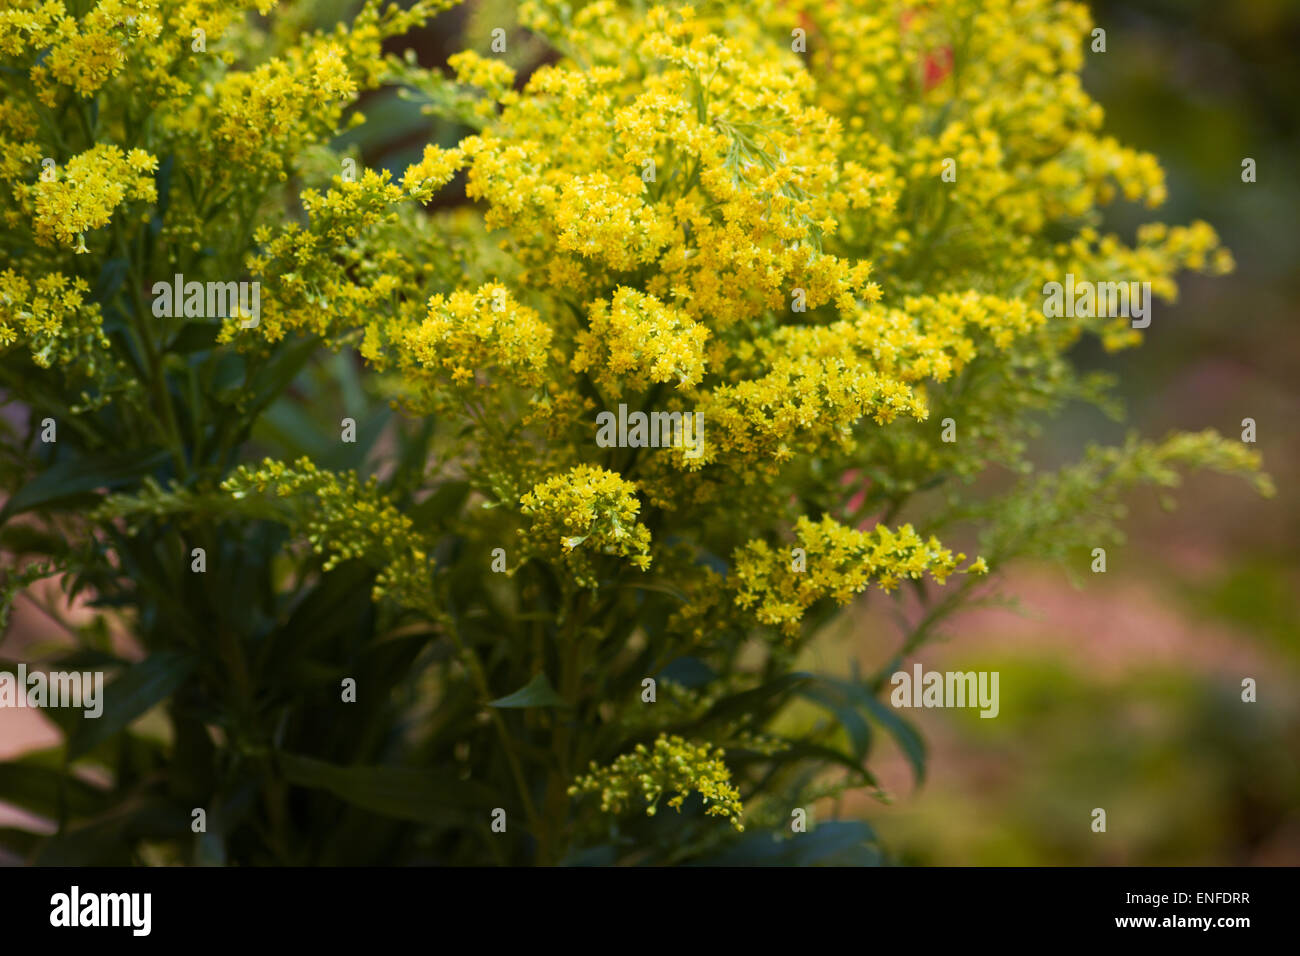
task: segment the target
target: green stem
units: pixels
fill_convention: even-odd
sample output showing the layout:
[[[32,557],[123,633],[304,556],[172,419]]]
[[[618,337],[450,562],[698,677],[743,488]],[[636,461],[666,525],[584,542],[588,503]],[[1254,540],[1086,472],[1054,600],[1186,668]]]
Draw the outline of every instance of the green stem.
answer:
[[[126,243],[120,228],[117,228],[117,241],[119,252],[128,262],[128,274],[133,315],[132,325],[144,354],[148,369],[149,385],[158,407],[162,414],[163,439],[171,454],[181,481],[188,477],[189,470],[184,451],[184,443],[162,365],[160,345],[156,345],[149,329],[147,317],[151,315],[141,292],[143,281],[141,273],[144,243],[136,241],[137,256],[126,256]]]
[[[507,728],[499,711],[486,705],[492,697],[481,660],[473,648],[463,640],[453,617],[447,614],[437,614],[433,616],[442,622],[466,665],[477,690],[502,742],[503,750],[515,781],[530,829],[541,843],[543,827],[531,797],[527,782]]]

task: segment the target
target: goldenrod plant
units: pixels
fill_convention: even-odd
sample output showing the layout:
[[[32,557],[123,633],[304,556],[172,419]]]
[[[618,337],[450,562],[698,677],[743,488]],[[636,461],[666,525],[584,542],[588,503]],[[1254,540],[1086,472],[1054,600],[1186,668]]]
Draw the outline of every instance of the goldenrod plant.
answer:
[[[22,648],[25,668],[107,673],[102,716],[48,706],[63,743],[0,765],[0,797],[51,823],[0,830],[0,845],[36,863],[875,863],[886,856],[866,822],[826,819],[824,798],[858,787],[886,799],[869,766],[883,733],[924,773],[924,742],[888,703],[888,676],[964,607],[988,598],[1008,561],[1040,555],[1086,569],[1090,548],[1114,544],[1130,488],[1172,489],[1186,469],[1211,468],[1272,491],[1249,444],[1206,431],[1097,449],[1055,471],[1035,462],[1033,437],[1070,402],[1115,412],[1111,379],[1076,369],[1076,345],[1159,348],[1180,272],[1225,273],[1233,262],[1208,223],[1142,225],[1130,239],[1103,230],[1102,209],[1118,201],[1160,206],[1167,189],[1156,158],[1115,141],[1079,80],[1092,26],[1084,5],[1058,0],[753,0],[690,5],[568,0],[480,3],[444,25],[465,45],[444,67],[420,65],[410,33],[452,5],[224,0],[5,0],[0,5],[0,381],[6,404],[0,537],[6,604],[23,592],[52,616],[50,640]],[[876,673],[810,670],[819,635],[860,601],[900,601],[902,633],[872,636],[892,662]],[[1146,325],[1112,306],[1044,309],[1044,287],[1069,277],[1117,289],[1144,282],[1158,301]],[[358,136],[382,137],[397,104],[438,134],[394,169],[367,167]],[[596,441],[600,414],[641,413],[618,441]]]

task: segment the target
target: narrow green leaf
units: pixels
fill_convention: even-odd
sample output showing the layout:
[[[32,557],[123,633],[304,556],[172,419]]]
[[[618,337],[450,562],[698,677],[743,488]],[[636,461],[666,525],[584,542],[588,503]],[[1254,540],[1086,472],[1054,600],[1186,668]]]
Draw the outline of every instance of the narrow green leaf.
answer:
[[[544,674],[537,674],[528,684],[511,694],[490,702],[489,706],[500,708],[558,707],[567,706],[566,702],[560,697]]]
[[[924,782],[926,755],[924,741],[911,724],[902,718],[890,707],[869,694],[864,694],[863,699],[870,713],[896,740],[911,765],[917,784]]]
[[[25,860],[30,856],[35,848],[43,838],[41,834],[12,827],[0,827],[0,847]]]
[[[870,728],[867,722],[855,707],[844,701],[841,695],[835,692],[831,685],[814,686],[798,690],[799,695],[817,704],[829,712],[836,720],[846,733],[852,745],[853,755],[860,761],[866,757],[870,746],[871,736]]]
[[[52,819],[58,819],[60,786],[65,786],[66,809],[73,817],[86,816],[102,811],[109,798],[108,794],[75,777],[65,776],[57,769],[32,762],[26,757],[18,761],[0,764],[0,800]]]
[[[445,527],[459,512],[472,489],[469,481],[457,480],[443,483],[435,492],[411,510],[411,517],[419,527],[432,523]]]
[[[456,779],[433,771],[414,768],[382,766],[341,766],[301,755],[280,752],[277,762],[286,780],[295,785],[328,792],[350,804],[393,818],[423,822],[445,822],[447,808],[470,809],[491,806],[492,791],[473,781]]]
[[[9,499],[0,511],[0,522],[14,515],[40,507],[49,507],[103,487],[113,488],[134,482],[152,472],[169,458],[165,450],[144,456],[76,456],[64,459],[35,477]]]
[[[808,832],[787,836],[770,831],[758,831],[744,836],[720,852],[699,861],[695,865],[714,866],[866,866],[881,865],[881,854],[875,845],[877,838],[868,824],[858,821],[827,821],[818,824]]]
[[[135,719],[176,691],[193,670],[195,659],[184,652],[157,652],[140,663],[134,665],[105,687],[102,713],[96,718],[82,717],[75,726],[68,743],[68,760],[75,760],[125,728]]]
[[[703,724],[747,714],[762,718],[772,713],[781,706],[786,695],[813,679],[813,675],[807,672],[793,672],[778,677],[764,685],[719,700],[697,723]]]

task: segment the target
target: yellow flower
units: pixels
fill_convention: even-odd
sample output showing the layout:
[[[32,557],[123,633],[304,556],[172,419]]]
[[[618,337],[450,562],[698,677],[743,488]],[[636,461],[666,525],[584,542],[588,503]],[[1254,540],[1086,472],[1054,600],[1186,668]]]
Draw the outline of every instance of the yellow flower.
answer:
[[[725,817],[737,831],[744,831],[741,816],[743,812],[739,791],[731,782],[731,772],[723,761],[724,751],[706,744],[693,744],[678,736],[661,734],[655,740],[652,749],[640,744],[631,752],[618,756],[610,766],[602,768],[593,761],[590,773],[577,779],[568,791],[571,796],[600,793],[602,812],[620,814],[631,806],[634,795],[645,800],[647,815],[654,816],[664,795],[669,794],[667,805],[679,811],[687,797],[694,791],[701,795],[707,815]]]
[[[918,579],[927,573],[941,585],[966,556],[954,555],[935,538],[922,539],[909,524],[892,531],[880,524],[867,533],[846,527],[826,515],[819,523],[802,516],[796,525],[798,555],[792,548],[773,549],[765,540],[753,540],[737,551],[734,560],[735,568],[729,584],[736,594],[735,603],[742,608],[753,608],[758,622],[779,627],[788,638],[797,635],[802,614],[818,600],[830,597],[843,606],[874,581],[885,591],[893,590],[902,579]],[[981,558],[968,567],[965,572],[983,573],[987,570]]]
[[[529,527],[521,533],[530,552],[562,559],[581,587],[596,587],[598,582],[595,554],[625,557],[636,567],[646,571],[650,563],[648,529],[637,520],[640,504],[635,495],[636,486],[610,471],[598,467],[580,465],[567,472],[547,479],[521,497],[520,510],[529,521]]]
[[[681,312],[665,305],[653,297],[626,287],[618,287],[609,301],[598,300],[589,308],[588,327],[577,334],[576,349],[571,365],[575,372],[588,371],[609,395],[619,395],[625,390],[641,389],[651,382],[673,382],[681,387],[695,385],[702,379],[705,368],[704,347],[709,335],[708,330]]]
[[[305,456],[291,465],[265,458],[260,467],[241,466],[220,485],[237,500],[256,494],[288,501],[293,509],[289,514],[289,524],[301,527],[316,553],[328,556],[323,569],[328,571],[344,561],[362,560],[380,569],[373,590],[376,601],[387,595],[402,605],[436,614],[431,589],[433,564],[428,555],[432,545],[416,529],[413,522],[378,491],[373,477],[362,483],[351,473],[339,475],[319,468]]]
[[[157,159],[137,148],[128,154],[115,145],[101,144],[73,157],[52,183],[40,179],[32,188],[36,237],[43,244],[61,243],[74,246],[76,253],[88,252],[85,234],[108,224],[116,208],[128,200],[156,201],[156,192],[153,171],[157,166]]]
[[[448,296],[436,295],[430,299],[426,320],[406,333],[402,343],[412,365],[428,369],[454,369],[457,382],[469,381],[474,371],[498,370],[512,381],[540,384],[547,362],[551,331],[533,310],[518,303],[501,284],[491,283],[472,292],[458,291]]]

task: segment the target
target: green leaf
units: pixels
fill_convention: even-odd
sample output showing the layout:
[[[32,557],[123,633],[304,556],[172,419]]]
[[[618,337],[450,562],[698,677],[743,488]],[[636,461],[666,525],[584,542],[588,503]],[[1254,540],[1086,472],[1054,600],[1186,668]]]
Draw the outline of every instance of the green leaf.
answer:
[[[862,699],[871,714],[896,740],[912,767],[915,779],[919,785],[924,780],[926,755],[924,741],[916,730],[890,707],[864,691]]]
[[[860,761],[866,757],[870,746],[871,738],[870,728],[867,722],[855,707],[843,699],[843,695],[837,692],[834,684],[820,682],[821,686],[816,685],[799,689],[798,694],[822,707],[832,714],[848,736],[851,743],[854,756]]]
[[[446,527],[451,519],[458,514],[471,491],[471,486],[468,481],[456,480],[443,483],[433,494],[411,509],[410,514],[413,521],[420,527],[430,524]]]
[[[14,555],[37,554],[52,556],[67,552],[68,544],[64,536],[48,532],[40,528],[24,524],[8,524],[0,529],[0,548]]]
[[[557,865],[567,867],[606,867],[615,865],[618,860],[618,848],[612,844],[603,844],[573,851]]]
[[[80,826],[69,828],[45,841],[36,853],[34,864],[41,867],[128,865],[133,861],[133,846],[142,841],[171,841],[189,838],[191,817],[189,810],[158,796],[117,806],[105,816]]]
[[[901,659],[895,659],[873,680],[865,684],[857,680],[840,680],[832,678],[821,678],[822,682],[840,692],[852,702],[862,708],[894,737],[912,767],[915,779],[918,784],[924,780],[926,755],[924,742],[919,733],[890,706],[882,702],[874,695],[873,690],[879,691],[884,684],[885,675],[894,671],[901,665]]]
[[[0,511],[0,522],[20,513],[39,507],[49,507],[103,487],[113,488],[132,483],[153,472],[169,458],[167,452],[159,451],[147,456],[76,456],[64,459],[35,477],[9,499]]]
[[[717,678],[717,674],[710,666],[698,657],[684,656],[675,659],[664,666],[656,676],[661,681],[669,681],[690,689],[702,688]]]
[[[110,796],[80,779],[63,773],[57,769],[39,764],[40,755],[28,755],[16,762],[0,763],[0,800],[56,820],[59,815],[60,788],[64,787],[67,812],[74,817],[88,816],[101,811]]]
[[[327,434],[304,403],[291,396],[281,396],[255,423],[251,436],[260,443],[277,448],[283,456],[290,459],[305,456],[318,460],[329,453],[338,442],[338,433]]]
[[[696,723],[704,724],[748,714],[756,718],[755,724],[760,724],[783,704],[785,696],[814,678],[809,672],[793,672],[778,677],[762,686],[721,699]]]
[[[12,827],[0,827],[0,847],[24,859],[28,858],[42,839],[41,834]]]
[[[120,814],[108,819],[69,829],[44,841],[35,855],[34,864],[41,867],[128,866],[131,862],[131,849],[125,836],[126,819]]]
[[[316,352],[320,343],[316,337],[308,337],[281,345],[268,362],[256,368],[246,380],[246,387],[254,397],[245,411],[249,421],[256,421],[271,403],[286,390]]]
[[[247,374],[247,363],[241,354],[223,351],[215,354],[205,372],[205,391],[226,400],[244,386]]]
[[[366,396],[361,381],[357,366],[351,353],[338,352],[326,363],[338,384],[341,393],[342,407],[354,413],[358,412],[366,406]],[[384,405],[384,411],[390,410]]]
[[[188,323],[180,330],[168,347],[168,352],[177,355],[184,355],[192,353],[209,351],[216,346],[218,334],[221,330],[221,324],[216,322],[196,322]]]
[[[93,293],[94,300],[101,303],[111,302],[125,281],[128,273],[129,263],[125,257],[116,257],[103,262]]]
[[[528,684],[511,694],[490,702],[489,706],[500,708],[559,707],[569,706],[554,689],[545,674],[537,674]]]
[[[294,662],[305,658],[311,649],[362,625],[373,604],[371,593],[375,573],[360,561],[347,561],[321,576],[319,583],[301,598],[278,633],[273,634],[265,646],[265,663],[259,662],[259,672],[265,671],[271,675],[267,683],[280,684],[279,676],[290,673]]]
[[[372,410],[368,414],[356,416],[356,441],[347,443],[338,441],[338,431],[331,432],[329,446],[314,458],[319,466],[337,471],[350,470],[360,470],[367,457],[392,417],[392,410],[385,406]]]
[[[787,748],[764,759],[771,763],[781,765],[801,761],[813,761],[821,763],[832,763],[843,767],[857,776],[862,785],[874,788],[880,796],[880,786],[873,773],[859,760],[834,748],[804,741],[786,740]]]
[[[104,688],[103,710],[98,718],[82,717],[73,730],[68,743],[68,760],[74,760],[125,728],[136,718],[175,692],[195,668],[195,659],[187,653],[170,651],[155,653],[145,660],[131,667]]]
[[[858,821],[827,821],[816,825],[808,832],[785,836],[769,831],[758,831],[736,840],[728,849],[696,862],[696,866],[866,866],[881,865],[881,855],[875,845],[877,838],[868,824]]]
[[[400,98],[396,89],[385,89],[366,102],[366,123],[357,128],[347,130],[336,137],[331,145],[334,150],[344,153],[354,145],[366,154],[401,141],[405,138],[417,134],[421,136],[420,142],[427,142],[427,129],[430,123],[422,114],[418,105]],[[390,169],[402,169],[406,166],[388,165]]]
[[[382,815],[417,822],[446,823],[446,809],[473,809],[491,805],[492,791],[481,784],[422,769],[384,766],[359,766],[345,767],[308,757],[282,752],[277,757],[281,772],[287,781],[298,786],[327,791],[346,802]]]

